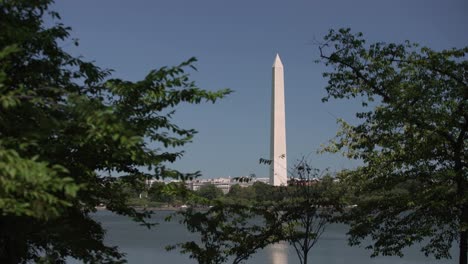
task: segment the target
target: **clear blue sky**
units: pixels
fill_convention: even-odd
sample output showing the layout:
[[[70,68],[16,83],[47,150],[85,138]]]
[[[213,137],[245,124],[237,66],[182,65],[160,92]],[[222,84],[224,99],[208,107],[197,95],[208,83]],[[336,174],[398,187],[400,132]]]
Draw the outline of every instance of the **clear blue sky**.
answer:
[[[309,155],[313,165],[322,169],[329,167],[334,171],[357,164],[336,155],[319,155],[314,152],[336,133],[337,127],[335,120],[339,117],[352,121],[358,103],[351,101],[336,101],[329,103],[321,103],[326,82],[321,75],[326,69],[323,65],[313,63],[318,57],[317,47],[313,45],[314,41],[321,40],[330,28],[350,27],[356,32],[360,30],[369,41],[401,42],[407,39],[435,49],[468,46],[468,0],[396,0],[392,1],[368,0],[281,0],[238,0],[234,1],[212,0],[168,0],[164,1],[83,0],[79,1],[58,1],[53,8],[61,14],[65,24],[73,28],[72,37],[80,39],[80,47],[66,44],[67,50],[76,55],[81,55],[102,67],[115,69],[114,77],[137,81],[144,77],[149,70],[167,65],[175,65],[192,56],[198,57],[197,71],[191,75],[201,88],[213,90],[228,87],[236,92],[213,105],[181,106],[174,120],[183,127],[197,129],[199,133],[192,144],[185,146],[186,156],[172,166],[186,172],[201,170],[205,178],[239,176],[254,173],[259,177],[268,175],[268,167],[257,164],[260,157],[269,158],[271,68],[275,54],[280,53],[285,69],[285,84],[288,161],[290,166],[303,155]]]

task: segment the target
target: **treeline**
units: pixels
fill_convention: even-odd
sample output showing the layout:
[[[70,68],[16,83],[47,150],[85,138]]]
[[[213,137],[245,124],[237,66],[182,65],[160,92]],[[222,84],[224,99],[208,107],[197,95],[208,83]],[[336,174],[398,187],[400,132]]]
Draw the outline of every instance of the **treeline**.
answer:
[[[227,204],[236,204],[246,206],[251,206],[260,203],[270,203],[287,199],[295,189],[300,188],[299,184],[292,181],[289,186],[277,187],[261,182],[255,182],[247,186],[239,184],[232,185],[226,194],[219,188],[212,184],[207,183],[195,191],[187,189],[183,182],[172,182],[168,183],[160,182],[154,182],[150,185],[146,185],[143,181],[138,185],[123,184],[127,198],[127,202],[130,206],[143,207],[148,207],[171,208],[183,206],[200,207],[210,206],[218,203]],[[346,190],[336,181],[330,176],[325,176],[319,181],[311,181],[307,184],[312,185],[321,190],[334,193],[339,192],[342,194],[342,202],[345,207],[354,204],[355,199],[352,198],[351,193],[346,196]]]
[[[208,184],[202,185],[199,189],[195,191],[187,189],[182,182],[172,182],[168,183],[160,182],[155,182],[145,189],[134,188],[134,186],[127,186],[126,191],[128,195],[128,204],[134,206],[165,207],[179,207],[183,205],[188,205],[192,206],[199,205],[201,206],[214,204],[215,202],[236,203],[247,205],[257,202],[271,201],[280,196],[283,190],[261,182],[256,182],[248,186],[242,186],[239,184],[232,185],[228,193],[225,194],[221,189],[212,184]]]

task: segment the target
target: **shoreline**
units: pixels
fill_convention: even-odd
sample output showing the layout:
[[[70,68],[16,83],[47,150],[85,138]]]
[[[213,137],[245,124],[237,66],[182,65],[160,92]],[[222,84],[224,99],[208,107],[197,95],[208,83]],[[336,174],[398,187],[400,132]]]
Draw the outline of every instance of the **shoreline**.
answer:
[[[201,210],[205,209],[209,209],[205,207],[149,207],[133,206],[129,206],[132,207],[134,209],[144,211],[142,210],[151,211],[180,211],[185,210],[189,208]],[[97,206],[94,208],[98,211],[111,211],[104,206]]]

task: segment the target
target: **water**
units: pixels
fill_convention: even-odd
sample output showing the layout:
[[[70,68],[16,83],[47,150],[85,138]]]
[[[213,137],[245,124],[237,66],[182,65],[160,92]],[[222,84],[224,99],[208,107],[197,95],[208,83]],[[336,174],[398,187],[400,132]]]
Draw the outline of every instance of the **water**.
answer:
[[[197,235],[189,233],[184,226],[175,221],[165,222],[164,218],[172,212],[160,211],[155,214],[154,220],[160,224],[149,230],[133,222],[126,217],[118,216],[107,211],[97,211],[94,218],[102,223],[107,231],[106,242],[110,245],[117,245],[121,251],[126,252],[128,262],[140,264],[167,263],[174,264],[197,263],[194,259],[189,259],[188,255],[180,253],[176,250],[167,252],[165,246],[191,240],[197,240]],[[312,250],[309,254],[310,263],[344,264],[361,263],[382,264],[439,263],[457,263],[457,259],[445,260],[438,260],[426,257],[419,251],[419,247],[407,249],[403,258],[395,257],[382,257],[370,258],[370,251],[360,248],[348,246],[345,235],[347,226],[341,225],[330,225]],[[284,243],[273,245],[260,251],[245,263],[266,264],[289,264],[298,263],[298,259],[293,248]],[[453,249],[452,255],[456,257],[456,250]]]

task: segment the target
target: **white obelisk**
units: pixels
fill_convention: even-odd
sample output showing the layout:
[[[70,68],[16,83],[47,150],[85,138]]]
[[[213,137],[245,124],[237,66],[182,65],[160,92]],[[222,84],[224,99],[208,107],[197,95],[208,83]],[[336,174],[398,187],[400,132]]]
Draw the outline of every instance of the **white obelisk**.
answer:
[[[276,186],[287,185],[287,165],[286,140],[285,117],[284,79],[283,65],[278,54],[277,53],[272,70],[273,74],[272,83],[272,100],[271,133],[270,158],[271,162],[270,169],[270,184]]]

